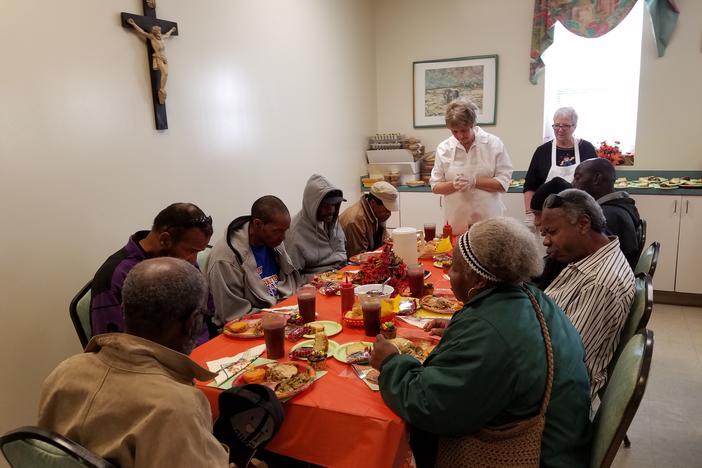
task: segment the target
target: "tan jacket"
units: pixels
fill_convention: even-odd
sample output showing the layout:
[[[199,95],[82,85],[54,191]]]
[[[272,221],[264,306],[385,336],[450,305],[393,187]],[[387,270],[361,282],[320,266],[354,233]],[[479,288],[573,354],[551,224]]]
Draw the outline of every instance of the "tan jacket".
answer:
[[[123,468],[136,467],[228,467],[228,451],[212,434],[212,417],[209,404],[203,393],[193,386],[192,379],[208,380],[215,376],[182,354],[145,339],[122,333],[97,335],[88,344],[85,353],[71,357],[60,364],[45,381],[41,392],[39,408],[39,426],[58,432]]]
[[[380,223],[373,213],[365,197],[364,195],[359,201],[342,212],[339,218],[342,227],[346,238],[346,252],[349,258],[359,253],[375,250],[382,245],[382,241],[388,237],[384,223]],[[375,241],[380,239],[380,243]]]

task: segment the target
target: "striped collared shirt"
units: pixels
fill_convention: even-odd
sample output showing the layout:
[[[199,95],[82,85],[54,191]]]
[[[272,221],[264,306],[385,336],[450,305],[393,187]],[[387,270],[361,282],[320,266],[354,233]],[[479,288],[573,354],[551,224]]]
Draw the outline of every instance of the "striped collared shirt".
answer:
[[[620,249],[617,237],[610,237],[610,242],[592,254],[576,262],[568,264],[566,267],[545,291],[564,311],[580,334],[585,348],[585,363],[590,376],[591,390],[593,396],[605,384],[607,377],[607,368],[617,347],[621,331],[628,315],[635,291],[635,282],[633,273]]]

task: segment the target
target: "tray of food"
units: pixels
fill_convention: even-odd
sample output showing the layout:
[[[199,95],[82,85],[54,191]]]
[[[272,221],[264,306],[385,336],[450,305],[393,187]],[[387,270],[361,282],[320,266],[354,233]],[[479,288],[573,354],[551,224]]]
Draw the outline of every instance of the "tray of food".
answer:
[[[244,339],[248,339],[263,338],[263,332],[262,323],[261,319],[245,319],[241,320],[237,320],[229,322],[223,326],[223,335],[231,338]]]
[[[462,308],[463,304],[459,301],[452,297],[432,295],[426,295],[420,300],[421,308],[430,312],[442,314],[453,314]]]
[[[382,252],[376,251],[370,252],[364,252],[354,255],[349,258],[349,262],[357,264],[364,263],[375,257],[381,256]]]

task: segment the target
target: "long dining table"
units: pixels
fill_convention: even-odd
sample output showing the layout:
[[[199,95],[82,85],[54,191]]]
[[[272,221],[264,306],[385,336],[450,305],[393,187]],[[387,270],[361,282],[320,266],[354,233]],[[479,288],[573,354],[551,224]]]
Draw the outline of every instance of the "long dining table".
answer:
[[[360,379],[349,365],[330,357],[327,361],[326,375],[315,381],[309,389],[284,403],[285,419],[280,431],[265,449],[273,452],[326,467],[347,468],[362,466],[372,468],[400,467],[407,466],[411,458],[408,440],[408,430],[404,421],[386,406],[379,392],[374,392]],[[263,338],[251,339],[237,339],[221,335],[194,349],[191,355],[192,359],[205,367],[207,362],[224,357],[232,356],[264,342]],[[316,303],[317,320],[341,321],[340,296],[323,296],[318,291]],[[357,341],[375,341],[374,337],[365,336],[364,329],[344,326],[342,332],[328,339],[341,344]],[[443,270],[433,266],[431,260],[425,260],[422,265],[433,274],[426,281],[433,283],[436,288],[448,288],[448,283]],[[196,382],[197,387],[208,397],[215,418],[218,413],[218,396],[222,390],[205,382]],[[423,331],[396,318],[395,322],[400,336],[406,333],[429,336]],[[288,353],[294,344],[285,339],[285,356],[279,362],[289,361]],[[277,306],[296,305],[296,298],[291,297]],[[348,269],[359,269],[351,265]]]

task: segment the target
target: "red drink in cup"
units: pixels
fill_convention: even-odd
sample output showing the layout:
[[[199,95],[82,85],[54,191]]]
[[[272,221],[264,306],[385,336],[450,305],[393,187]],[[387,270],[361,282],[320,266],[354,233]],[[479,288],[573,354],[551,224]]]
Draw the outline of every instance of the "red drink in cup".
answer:
[[[370,337],[374,337],[380,333],[380,323],[381,307],[380,300],[374,297],[375,301],[368,301],[362,302],[361,306],[363,315],[365,335]]]
[[[423,293],[424,285],[424,271],[422,265],[415,265],[408,268],[408,272],[407,272],[409,283],[411,293],[412,297],[421,298]]]
[[[282,316],[277,316],[272,314],[268,314],[262,318],[262,325],[267,356],[268,359],[280,359],[285,355],[284,346],[284,332],[286,324],[286,319]]]
[[[297,294],[299,312],[304,323],[306,323],[314,321],[316,317],[316,288],[311,285],[305,285],[298,289]]]
[[[432,241],[436,236],[436,224],[430,224],[426,223],[428,224],[424,224],[424,228],[425,238],[426,241]]]

